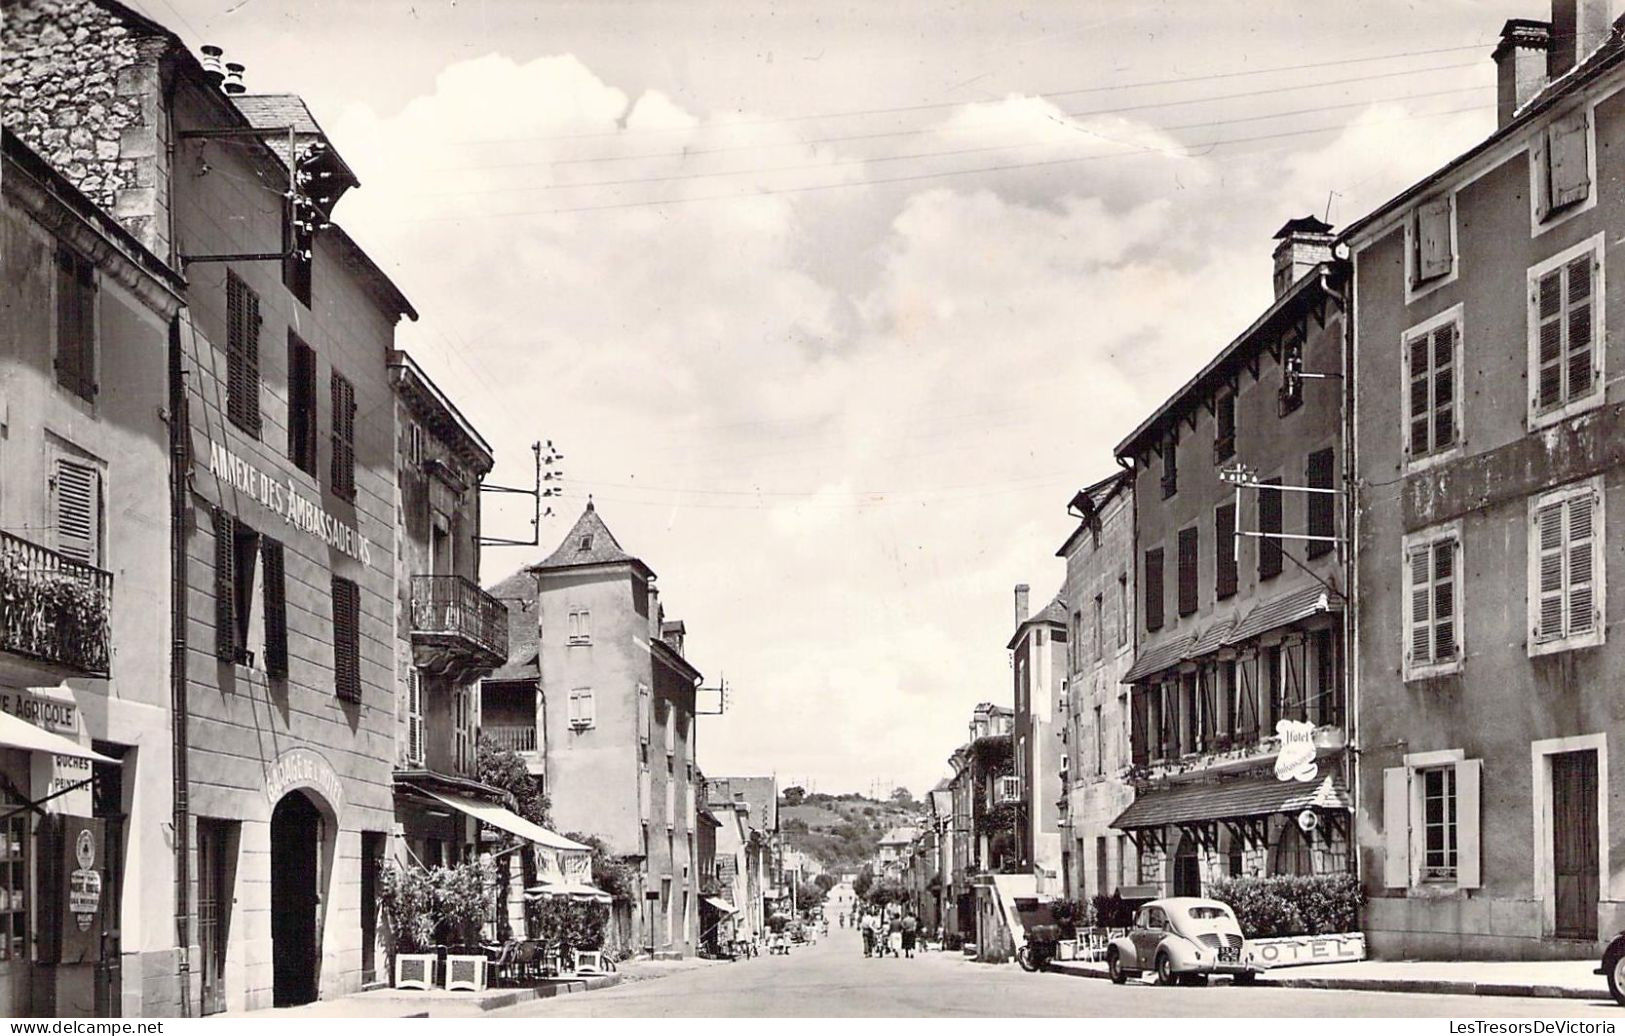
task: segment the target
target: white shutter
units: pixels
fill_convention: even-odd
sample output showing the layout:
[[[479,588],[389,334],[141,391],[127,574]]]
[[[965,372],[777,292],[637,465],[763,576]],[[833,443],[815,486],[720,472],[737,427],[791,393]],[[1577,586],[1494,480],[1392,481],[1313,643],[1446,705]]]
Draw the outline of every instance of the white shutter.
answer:
[[[1478,888],[1482,885],[1481,864],[1481,759],[1466,759],[1455,763],[1456,789],[1457,883],[1458,888]]]
[[[1548,128],[1549,207],[1553,210],[1587,199],[1590,187],[1587,147],[1587,117],[1584,110],[1554,121]]]
[[[594,699],[592,689],[583,689],[578,692],[580,696],[579,703],[579,717],[583,726],[591,727],[595,722]]]
[[[1534,520],[1533,545],[1537,555],[1535,569],[1535,585],[1530,588],[1534,597],[1533,634],[1536,643],[1544,643],[1562,638],[1564,603],[1564,504],[1560,501],[1537,509]]]
[[[1536,407],[1543,411],[1559,405],[1563,402],[1564,335],[1563,272],[1559,268],[1544,275],[1537,281],[1533,303],[1537,330],[1536,383],[1533,387]]]
[[[1595,562],[1597,558],[1595,527],[1595,495],[1588,491],[1569,498],[1566,505],[1566,606],[1568,635],[1591,633],[1598,626]]]
[[[1418,261],[1417,278],[1422,281],[1446,275],[1451,271],[1452,253],[1450,238],[1450,202],[1448,197],[1421,205],[1417,213],[1417,257]]]
[[[1413,666],[1425,666],[1432,661],[1430,569],[1431,549],[1427,544],[1413,547],[1408,562],[1407,587],[1410,601],[1407,654]]]
[[[58,461],[56,476],[56,510],[57,550],[65,556],[93,565],[100,563],[99,533],[100,529],[100,474],[94,467],[64,459]]]
[[[1456,566],[1458,542],[1455,538],[1436,541],[1432,546],[1433,662],[1447,662],[1457,655],[1457,589]]]
[[[1403,766],[1383,770],[1383,819],[1385,856],[1383,873],[1385,888],[1407,888],[1410,883],[1410,864],[1409,860],[1410,842],[1410,792],[1409,771]]]

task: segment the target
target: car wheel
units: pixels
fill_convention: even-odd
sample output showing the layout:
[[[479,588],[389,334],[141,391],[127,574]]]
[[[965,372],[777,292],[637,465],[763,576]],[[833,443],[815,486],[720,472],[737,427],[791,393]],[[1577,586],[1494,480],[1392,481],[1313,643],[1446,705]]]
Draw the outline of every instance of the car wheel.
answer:
[[[1625,939],[1619,939],[1610,945],[1604,955],[1603,964],[1610,992],[1616,1003],[1625,1007]]]
[[[1119,952],[1114,947],[1108,951],[1107,958],[1108,970],[1111,982],[1117,985],[1124,985],[1127,981],[1127,975],[1122,966]]]
[[[1256,972],[1247,971],[1236,973],[1232,979],[1232,984],[1240,986],[1249,986],[1254,984],[1258,976]]]
[[[1159,953],[1156,958],[1155,967],[1159,982],[1162,986],[1171,986],[1176,983],[1177,977],[1172,969],[1172,962],[1170,956],[1165,953]]]
[[[1034,960],[1032,949],[1030,945],[1024,945],[1017,949],[1016,956],[1017,962],[1023,971],[1029,972],[1033,972],[1037,970]]]

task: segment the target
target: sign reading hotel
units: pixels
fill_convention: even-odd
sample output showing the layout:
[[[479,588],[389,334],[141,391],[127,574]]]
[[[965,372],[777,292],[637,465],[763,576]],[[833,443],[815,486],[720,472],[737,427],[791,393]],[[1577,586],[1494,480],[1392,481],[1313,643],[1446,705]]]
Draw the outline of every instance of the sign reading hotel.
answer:
[[[211,475],[252,498],[287,523],[366,565],[371,565],[370,542],[352,526],[329,515],[318,503],[300,494],[291,478],[284,482],[258,469],[211,439],[209,443],[209,470]]]
[[[1316,753],[1313,737],[1315,727],[1312,723],[1290,720],[1280,720],[1275,728],[1281,741],[1280,750],[1274,765],[1275,775],[1280,781],[1312,782],[1317,776]]]

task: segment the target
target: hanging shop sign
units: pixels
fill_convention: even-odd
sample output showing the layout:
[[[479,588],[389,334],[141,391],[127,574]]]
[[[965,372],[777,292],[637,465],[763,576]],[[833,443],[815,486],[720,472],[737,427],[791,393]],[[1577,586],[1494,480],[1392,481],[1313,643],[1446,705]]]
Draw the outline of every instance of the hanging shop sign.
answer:
[[[102,914],[105,890],[105,828],[102,819],[70,815],[53,815],[42,821],[40,832],[42,850],[39,875],[42,910],[38,942],[40,962],[67,964],[94,963],[102,958]]]
[[[1311,723],[1292,720],[1281,720],[1275,725],[1281,744],[1274,766],[1275,777],[1282,781],[1311,782],[1317,777],[1316,752],[1313,738],[1315,727]]]
[[[302,495],[291,478],[284,480],[262,471],[211,439],[209,443],[209,471],[216,479],[249,496],[290,525],[366,565],[371,565],[370,541],[359,533],[355,527],[328,514],[319,503]]]

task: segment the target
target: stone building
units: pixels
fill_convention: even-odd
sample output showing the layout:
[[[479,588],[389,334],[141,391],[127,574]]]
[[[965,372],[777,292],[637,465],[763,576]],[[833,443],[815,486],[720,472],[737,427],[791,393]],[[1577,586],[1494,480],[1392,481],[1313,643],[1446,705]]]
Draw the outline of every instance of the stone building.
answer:
[[[1134,659],[1133,477],[1121,471],[1076,493],[1068,508],[1079,524],[1057,552],[1067,565],[1060,602],[1068,617],[1067,690],[1064,709],[1058,721],[1068,764],[1063,834],[1067,845],[1064,896],[1085,899],[1137,883],[1138,871],[1130,838],[1109,825],[1133,800],[1133,790],[1124,777],[1130,764],[1129,687],[1120,681]]]
[[[1356,568],[1360,848],[1370,946],[1383,955],[1455,959],[1592,957],[1625,923],[1624,855],[1618,693],[1625,651],[1610,630],[1625,616],[1625,598],[1607,594],[1608,568],[1625,539],[1625,393],[1621,278],[1609,274],[1625,209],[1621,144],[1625,142],[1625,53],[1617,3],[1555,2],[1551,22],[1511,20],[1495,50],[1500,118],[1495,132],[1345,230],[1358,302],[1355,327]]]
[[[0,473],[0,712],[0,1017],[169,1014],[179,1008],[178,933],[172,909],[177,860],[162,832],[172,819],[172,769],[168,485],[170,441],[161,415],[169,401],[169,359],[185,285],[171,268],[9,129],[15,111],[8,106],[0,162]],[[64,910],[71,874],[94,883],[95,905],[82,926]]]
[[[1112,823],[1138,843],[1139,875],[1147,894],[1199,895],[1216,876],[1337,873],[1352,866],[1342,621],[1348,601],[1342,513],[1345,270],[1332,259],[1330,226],[1310,217],[1289,221],[1276,236],[1273,302],[1258,318],[1117,446],[1116,455],[1133,468],[1135,584],[1139,590],[1134,663],[1121,679],[1131,685],[1134,801]]]
[[[1037,894],[1055,897],[1063,892],[1064,851],[1061,831],[1069,773],[1060,717],[1066,708],[1068,680],[1066,661],[1070,649],[1064,604],[1057,598],[1034,614],[1029,614],[1029,587],[1024,584],[1015,587],[1015,629],[1005,647],[1011,654],[1014,713],[1012,752],[1018,800],[1015,809],[1017,867],[1032,873]]]

